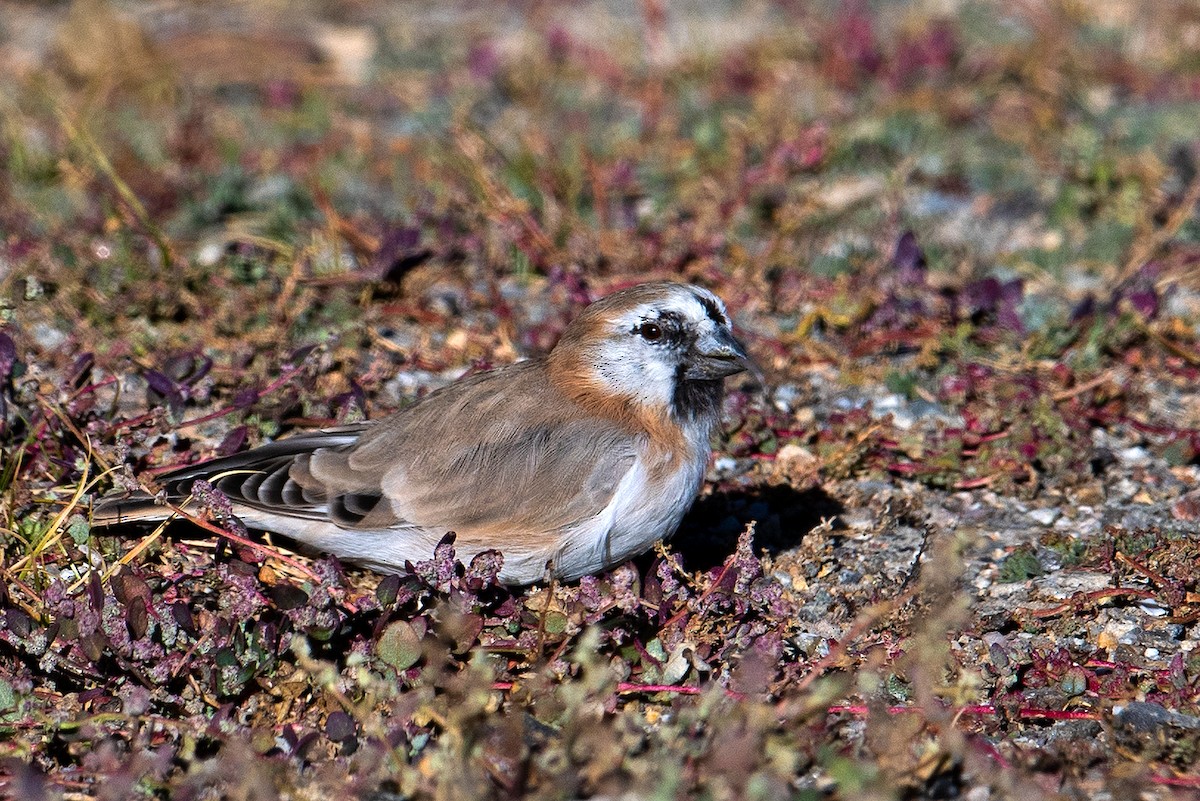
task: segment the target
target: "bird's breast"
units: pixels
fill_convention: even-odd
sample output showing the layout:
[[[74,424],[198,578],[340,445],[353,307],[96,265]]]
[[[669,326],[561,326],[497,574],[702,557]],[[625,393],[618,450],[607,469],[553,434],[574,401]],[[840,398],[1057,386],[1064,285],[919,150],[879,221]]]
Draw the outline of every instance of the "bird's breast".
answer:
[[[707,432],[689,432],[686,449],[669,453],[648,445],[641,452],[631,468],[622,478],[609,503],[602,512],[573,531],[564,540],[556,558],[555,573],[568,580],[604,570],[645,551],[655,542],[672,534],[694,500],[702,484],[710,451]]]

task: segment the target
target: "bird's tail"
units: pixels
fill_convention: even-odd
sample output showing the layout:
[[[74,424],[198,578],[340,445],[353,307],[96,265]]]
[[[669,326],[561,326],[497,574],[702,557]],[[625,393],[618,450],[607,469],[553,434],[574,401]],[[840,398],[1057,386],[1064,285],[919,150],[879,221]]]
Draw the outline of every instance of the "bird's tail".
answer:
[[[218,482],[221,478],[250,473],[269,472],[287,464],[298,455],[310,453],[319,448],[336,447],[352,444],[365,426],[358,424],[323,430],[284,439],[241,453],[178,469],[158,477],[157,482],[164,492],[158,497],[145,492],[137,492],[103,498],[93,507],[93,526],[103,527],[129,523],[162,521],[175,513],[160,497],[169,503],[179,504],[191,496],[193,485],[200,480]]]
[[[93,508],[92,515],[92,525],[96,527],[104,527],[137,522],[152,522],[166,519],[173,513],[170,508],[150,494],[143,492],[136,492],[125,496],[109,497],[99,500]]]

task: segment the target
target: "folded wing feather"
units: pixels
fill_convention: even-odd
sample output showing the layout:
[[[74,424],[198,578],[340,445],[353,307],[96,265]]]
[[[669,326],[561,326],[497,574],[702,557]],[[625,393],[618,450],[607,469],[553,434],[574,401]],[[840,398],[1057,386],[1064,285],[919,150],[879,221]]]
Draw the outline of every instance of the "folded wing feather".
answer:
[[[295,528],[282,524],[287,518],[329,522],[335,529],[367,532],[391,529],[454,530],[461,541],[480,543],[505,535],[514,543],[564,531],[600,513],[612,498],[621,479],[634,464],[637,443],[633,434],[607,421],[585,417],[549,384],[542,363],[526,362],[459,381],[385,420],[306,434],[171,473],[160,479],[174,500],[188,496],[196,479],[210,480],[234,502],[234,512],[255,510],[254,518],[267,529],[262,512],[281,518],[280,531]],[[170,511],[160,506],[161,515],[147,514],[150,497],[105,501],[96,511],[97,523],[109,523],[133,517],[165,517]],[[308,544],[321,547],[319,533],[310,526]]]

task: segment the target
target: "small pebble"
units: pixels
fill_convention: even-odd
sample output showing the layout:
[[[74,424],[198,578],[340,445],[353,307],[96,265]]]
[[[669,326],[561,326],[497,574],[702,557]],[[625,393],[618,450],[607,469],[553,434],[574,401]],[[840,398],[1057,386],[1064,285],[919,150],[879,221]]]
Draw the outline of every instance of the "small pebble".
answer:
[[[1030,517],[1036,522],[1044,526],[1050,526],[1062,515],[1059,510],[1051,508],[1042,508],[1033,510],[1029,512]]]
[[[729,474],[734,472],[737,467],[737,460],[731,457],[723,456],[716,459],[714,465],[714,470],[719,474]]]
[[[798,405],[801,395],[800,389],[794,384],[788,383],[780,386],[776,388],[773,394],[773,405],[780,411],[786,413],[790,412]]]
[[[1151,458],[1150,453],[1144,448],[1139,446],[1135,446],[1119,450],[1116,454],[1117,458],[1127,467],[1145,466],[1150,463]]]
[[[1170,610],[1151,599],[1142,599],[1137,604],[1140,610],[1153,617],[1161,617],[1170,613]]]

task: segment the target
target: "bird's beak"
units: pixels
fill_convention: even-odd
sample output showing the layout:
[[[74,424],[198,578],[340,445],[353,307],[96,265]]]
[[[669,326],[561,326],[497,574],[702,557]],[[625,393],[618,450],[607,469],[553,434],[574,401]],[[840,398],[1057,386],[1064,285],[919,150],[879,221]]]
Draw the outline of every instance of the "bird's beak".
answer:
[[[743,347],[727,330],[722,329],[713,334],[705,334],[698,339],[689,351],[684,377],[690,380],[716,380],[754,368],[753,364]]]

